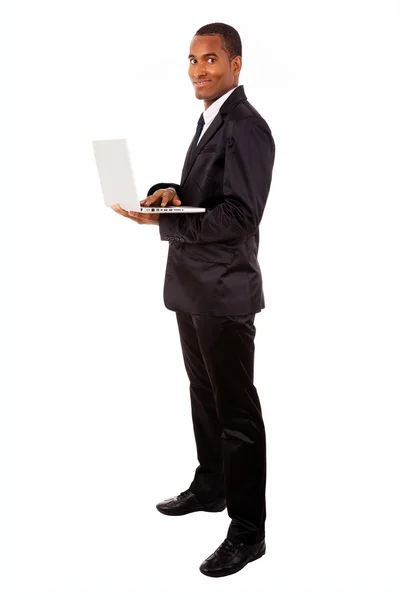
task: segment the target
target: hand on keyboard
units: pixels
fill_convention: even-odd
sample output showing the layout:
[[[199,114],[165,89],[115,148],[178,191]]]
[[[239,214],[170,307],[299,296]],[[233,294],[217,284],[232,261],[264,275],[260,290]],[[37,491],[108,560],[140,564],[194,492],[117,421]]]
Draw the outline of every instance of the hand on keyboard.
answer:
[[[158,189],[153,194],[149,196],[144,200],[139,203],[143,206],[147,206],[151,205],[158,206],[165,206],[168,204],[172,204],[176,206],[180,206],[181,202],[177,195],[175,191],[170,189]]]

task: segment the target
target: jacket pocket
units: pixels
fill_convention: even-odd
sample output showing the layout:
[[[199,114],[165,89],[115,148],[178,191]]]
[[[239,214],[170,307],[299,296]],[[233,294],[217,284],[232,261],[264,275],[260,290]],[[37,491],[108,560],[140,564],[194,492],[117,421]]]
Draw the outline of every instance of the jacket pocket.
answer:
[[[192,258],[197,261],[200,260],[213,263],[228,264],[232,262],[235,251],[226,248],[222,248],[213,244],[197,244],[185,243],[182,247],[183,253],[187,256]]]

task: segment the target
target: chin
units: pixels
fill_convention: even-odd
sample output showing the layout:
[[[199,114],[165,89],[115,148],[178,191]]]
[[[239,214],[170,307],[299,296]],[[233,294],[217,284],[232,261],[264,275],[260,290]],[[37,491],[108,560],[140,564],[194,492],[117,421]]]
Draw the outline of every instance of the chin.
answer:
[[[195,88],[195,91],[196,95],[200,94],[202,98],[207,99],[211,98],[213,97],[212,93],[210,93],[209,89],[207,92],[204,90],[197,88]]]

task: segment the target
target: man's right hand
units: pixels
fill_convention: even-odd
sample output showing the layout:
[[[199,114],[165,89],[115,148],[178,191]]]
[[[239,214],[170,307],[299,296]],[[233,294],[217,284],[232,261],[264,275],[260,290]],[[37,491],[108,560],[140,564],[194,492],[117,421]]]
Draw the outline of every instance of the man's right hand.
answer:
[[[158,189],[153,194],[149,196],[144,200],[140,201],[140,205],[145,206],[153,205],[156,206],[164,206],[168,204],[172,204],[178,206],[182,203],[181,202],[177,195],[175,191],[170,189]]]

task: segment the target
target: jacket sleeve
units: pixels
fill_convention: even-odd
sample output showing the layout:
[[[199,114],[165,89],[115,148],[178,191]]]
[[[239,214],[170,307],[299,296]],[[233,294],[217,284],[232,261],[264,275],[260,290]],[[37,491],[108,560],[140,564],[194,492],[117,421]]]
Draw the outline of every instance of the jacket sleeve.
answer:
[[[265,207],[271,183],[275,152],[275,144],[269,128],[257,117],[249,117],[235,122],[232,132],[233,143],[226,146],[225,167],[223,185],[224,200],[214,208],[198,214],[160,214],[159,223],[159,232],[162,241],[177,238],[187,243],[207,243],[220,242],[237,239],[254,233],[259,226]]]
[[[181,187],[179,184],[171,183],[159,183],[154,185],[148,190],[147,195],[148,196],[152,195],[156,190],[161,189],[172,187],[174,188],[179,198],[180,195]]]

